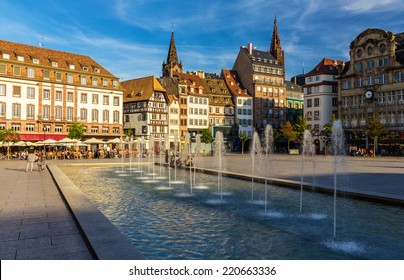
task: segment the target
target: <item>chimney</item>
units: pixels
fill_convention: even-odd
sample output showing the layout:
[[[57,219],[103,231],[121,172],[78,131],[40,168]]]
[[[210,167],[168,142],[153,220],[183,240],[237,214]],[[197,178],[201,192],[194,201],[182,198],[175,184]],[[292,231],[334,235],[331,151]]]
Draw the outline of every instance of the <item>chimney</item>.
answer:
[[[248,46],[248,51],[251,56],[252,54],[252,43],[249,43]]]

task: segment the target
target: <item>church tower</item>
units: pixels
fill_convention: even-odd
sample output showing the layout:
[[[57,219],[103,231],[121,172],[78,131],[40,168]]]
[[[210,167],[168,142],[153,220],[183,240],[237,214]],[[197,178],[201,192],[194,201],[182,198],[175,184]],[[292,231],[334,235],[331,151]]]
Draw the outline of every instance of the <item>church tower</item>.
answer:
[[[282,49],[279,35],[278,32],[276,15],[274,21],[274,26],[271,44],[269,51],[274,58],[282,65],[284,66],[284,52]]]
[[[182,73],[183,71],[183,65],[182,61],[178,62],[178,58],[176,48],[174,37],[174,32],[172,32],[171,37],[168,53],[166,62],[163,61],[162,68],[162,76],[165,77],[172,77],[174,72],[175,73]]]

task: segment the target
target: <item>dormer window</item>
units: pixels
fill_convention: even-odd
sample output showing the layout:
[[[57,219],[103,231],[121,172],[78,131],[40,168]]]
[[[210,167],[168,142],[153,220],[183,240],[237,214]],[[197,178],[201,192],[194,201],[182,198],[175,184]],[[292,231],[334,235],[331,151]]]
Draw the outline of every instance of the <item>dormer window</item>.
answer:
[[[83,71],[88,71],[88,67],[85,66],[81,67],[83,68]]]
[[[70,64],[69,67],[69,69],[74,70],[75,70],[75,65],[74,64]]]
[[[33,63],[35,64],[39,64],[39,59],[35,58],[33,58]]]
[[[3,53],[3,59],[10,59],[10,55],[7,53]]]
[[[53,61],[52,64],[53,67],[58,67],[58,62]]]
[[[17,56],[17,60],[23,62],[24,61],[24,57],[22,56]]]
[[[98,68],[94,68],[94,70],[96,73],[100,73],[100,69]]]

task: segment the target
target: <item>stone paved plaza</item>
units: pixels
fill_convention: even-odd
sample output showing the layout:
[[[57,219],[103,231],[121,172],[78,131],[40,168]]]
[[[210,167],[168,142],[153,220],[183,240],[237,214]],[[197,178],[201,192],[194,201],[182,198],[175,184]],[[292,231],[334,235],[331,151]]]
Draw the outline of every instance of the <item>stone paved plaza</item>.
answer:
[[[48,169],[43,172],[25,172],[25,161],[13,160],[0,160],[0,260],[11,259],[110,259],[141,258],[136,249],[127,251],[125,255],[114,255],[110,247],[112,243],[119,248],[127,246],[127,239],[121,243],[113,239],[125,238],[113,229],[105,217],[96,210],[76,188],[68,184],[63,188],[65,178],[55,167],[60,163],[117,165],[122,163],[120,159],[109,159],[95,160],[56,160],[47,162],[53,174],[54,181]],[[343,165],[338,165],[337,172],[343,174],[344,182],[343,187],[345,191],[355,192],[398,201],[402,206],[404,202],[404,158],[384,157],[370,158],[346,157]],[[266,158],[254,159],[255,172],[252,168],[253,162],[250,155],[230,155],[225,156],[223,160],[224,171],[244,175],[242,174],[289,181],[298,183],[301,178],[302,157],[287,155],[273,155]],[[334,158],[330,156],[316,156],[304,158],[304,181],[332,189],[334,177]],[[216,170],[216,159],[211,157],[203,157],[197,161],[197,167]],[[64,194],[61,196],[55,180]]]

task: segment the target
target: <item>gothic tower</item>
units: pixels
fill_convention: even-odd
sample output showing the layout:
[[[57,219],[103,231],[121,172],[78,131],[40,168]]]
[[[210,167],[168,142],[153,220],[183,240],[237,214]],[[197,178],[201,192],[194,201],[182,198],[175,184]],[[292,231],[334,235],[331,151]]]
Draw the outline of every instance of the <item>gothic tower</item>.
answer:
[[[174,38],[174,32],[172,32],[171,37],[169,48],[169,49],[166,62],[163,61],[162,68],[162,73],[163,77],[172,77],[174,72],[182,73],[183,71],[183,65],[182,61],[178,62],[178,58]]]
[[[282,49],[279,35],[278,32],[276,15],[274,21],[274,26],[271,44],[269,51],[274,58],[282,65],[284,66],[284,52]]]

